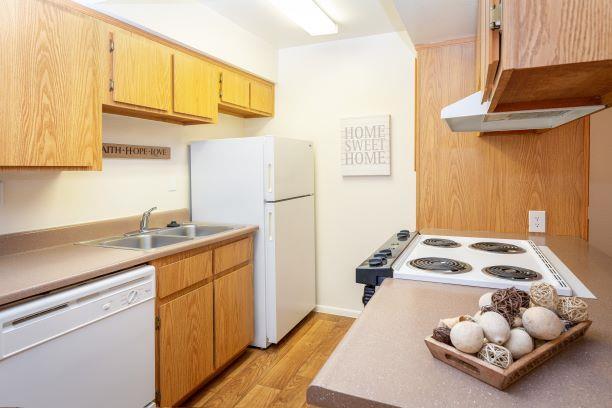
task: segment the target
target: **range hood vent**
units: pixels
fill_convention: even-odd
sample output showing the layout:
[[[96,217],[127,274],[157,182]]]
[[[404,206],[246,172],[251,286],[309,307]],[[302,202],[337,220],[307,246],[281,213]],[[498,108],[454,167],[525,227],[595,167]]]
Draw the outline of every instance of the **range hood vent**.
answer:
[[[453,132],[488,132],[545,129],[551,129],[603,109],[605,105],[598,105],[562,108],[531,110],[507,112],[488,112],[490,102],[482,103],[482,92],[477,92],[443,108],[441,112],[441,118],[445,120]]]

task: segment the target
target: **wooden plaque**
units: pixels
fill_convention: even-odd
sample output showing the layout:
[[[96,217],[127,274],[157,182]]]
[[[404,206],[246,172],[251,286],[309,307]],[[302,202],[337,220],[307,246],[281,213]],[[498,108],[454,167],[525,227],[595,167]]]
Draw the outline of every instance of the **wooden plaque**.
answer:
[[[138,159],[158,159],[169,160],[171,157],[171,147],[155,146],[131,145],[125,144],[103,143],[102,149],[104,158],[115,158]]]

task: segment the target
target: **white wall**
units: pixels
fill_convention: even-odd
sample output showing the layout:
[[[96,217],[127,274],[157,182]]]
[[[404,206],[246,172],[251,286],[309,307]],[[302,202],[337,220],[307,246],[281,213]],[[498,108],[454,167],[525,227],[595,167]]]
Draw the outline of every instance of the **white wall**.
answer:
[[[78,0],[76,1],[128,22],[156,32],[173,40],[180,42],[201,52],[252,73],[273,81],[276,79],[277,57],[276,48],[259,37],[252,34],[225,17],[204,6],[196,0],[169,0],[109,1],[100,3],[95,0]]]
[[[590,167],[589,222],[589,243],[612,257],[612,163],[609,158],[612,151],[612,137],[610,129],[612,129],[612,109],[608,109],[591,116],[590,125]]]
[[[167,146],[171,147],[172,160],[146,160],[104,159],[102,172],[58,171],[10,171],[0,172],[0,178],[4,183],[4,205],[0,207],[0,234],[59,226],[105,219],[110,219],[138,214],[151,207],[158,206],[160,210],[189,208],[189,188],[188,143],[192,140],[244,136],[244,119],[220,114],[219,125],[182,126],[133,118],[105,114],[103,118],[103,138],[105,142]]]
[[[403,228],[414,229],[416,224],[415,206],[416,182],[414,169],[414,55],[411,46],[399,32],[279,50],[276,118],[245,121],[246,134],[271,134],[314,141],[316,170],[317,264],[317,302],[325,311],[361,310],[362,286],[355,283],[355,267],[367,256],[395,232]],[[340,173],[340,118],[375,115],[391,114],[392,175],[388,177],[342,177]]]

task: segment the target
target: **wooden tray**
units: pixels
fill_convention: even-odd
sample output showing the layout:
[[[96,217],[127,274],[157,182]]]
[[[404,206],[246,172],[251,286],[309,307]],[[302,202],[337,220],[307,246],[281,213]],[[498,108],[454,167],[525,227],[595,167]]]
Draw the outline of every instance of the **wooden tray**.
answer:
[[[548,342],[511,364],[507,369],[503,369],[486,362],[473,355],[464,353],[449,345],[435,340],[430,336],[425,339],[425,343],[434,357],[496,388],[503,390],[558,353],[568,345],[583,336],[592,323],[590,320],[578,324],[565,332],[556,339]]]

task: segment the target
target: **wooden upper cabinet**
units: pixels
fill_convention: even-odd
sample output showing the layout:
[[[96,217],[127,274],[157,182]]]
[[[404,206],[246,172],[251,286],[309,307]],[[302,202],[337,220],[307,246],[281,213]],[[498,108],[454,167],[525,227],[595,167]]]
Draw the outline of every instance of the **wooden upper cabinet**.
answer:
[[[274,110],[274,90],[273,86],[268,84],[257,81],[251,81],[250,88],[250,108],[256,111],[271,115]]]
[[[0,167],[49,167],[95,169],[101,169],[101,92],[99,43],[98,32],[92,19],[70,9],[35,0],[4,0],[0,12],[0,41],[2,48],[0,55],[0,80],[2,84],[0,95]]]
[[[128,32],[118,30],[112,34],[113,47],[112,56],[112,86],[113,100],[117,102],[165,111],[170,111],[172,97],[171,60],[172,56],[170,49],[158,43]]]
[[[214,319],[215,341],[215,369],[223,366],[249,345],[253,338],[254,331],[253,298],[253,267],[252,263],[245,266],[219,278],[214,280]]]
[[[245,108],[249,108],[250,104],[250,82],[247,77],[235,72],[227,70],[220,70],[220,102],[227,103],[236,106]]]
[[[499,43],[499,65],[492,88],[490,111],[508,111],[593,105],[612,105],[612,8],[609,0],[502,0],[501,5],[501,39]],[[489,27],[482,27],[489,23],[489,19],[480,17],[480,29],[490,33]],[[486,62],[494,61],[496,49],[493,48],[485,58]],[[497,0],[480,1],[489,5]],[[488,46],[495,47],[495,42],[490,42]]]
[[[174,102],[174,112],[214,120],[217,115],[217,97],[218,87],[216,79],[216,68],[211,64],[203,60],[178,52],[173,56]]]
[[[198,386],[214,371],[213,350],[213,284],[209,283],[159,306],[159,312],[160,324],[158,337],[159,367],[159,389],[161,396],[160,406],[165,407],[173,406]]]

